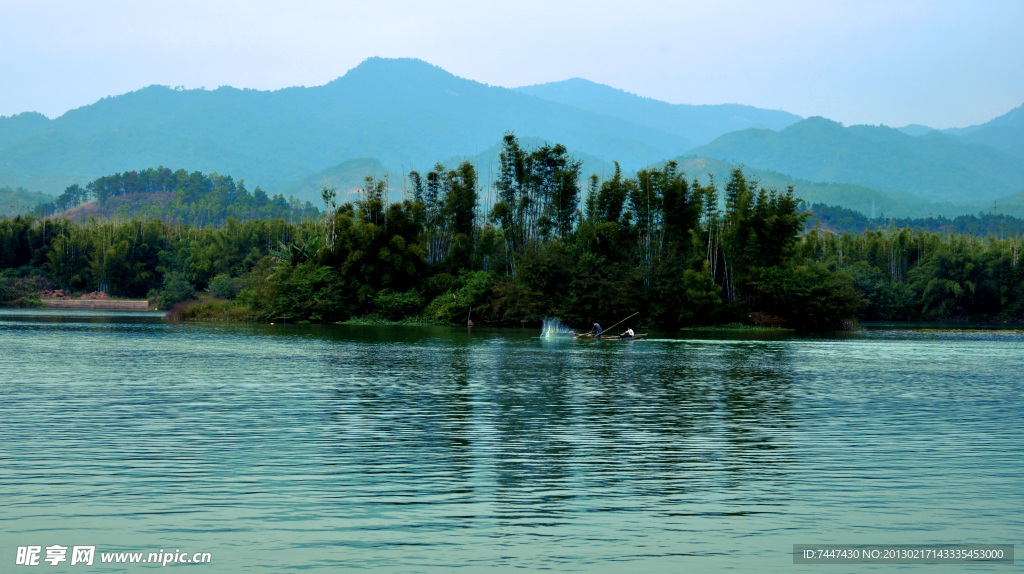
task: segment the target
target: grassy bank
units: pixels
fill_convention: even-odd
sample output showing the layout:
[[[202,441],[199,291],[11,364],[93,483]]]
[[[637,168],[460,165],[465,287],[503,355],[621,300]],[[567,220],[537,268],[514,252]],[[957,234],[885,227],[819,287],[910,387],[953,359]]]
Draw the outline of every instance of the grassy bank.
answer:
[[[444,321],[430,319],[420,316],[412,316],[396,320],[392,320],[381,317],[378,315],[372,314],[361,317],[354,317],[345,321],[339,322],[338,324],[362,326],[385,326],[394,325],[417,326],[456,326],[456,324]]]
[[[167,312],[166,318],[171,321],[198,321],[229,322],[251,322],[251,312],[250,308],[237,302],[224,299],[189,300],[175,305]]]

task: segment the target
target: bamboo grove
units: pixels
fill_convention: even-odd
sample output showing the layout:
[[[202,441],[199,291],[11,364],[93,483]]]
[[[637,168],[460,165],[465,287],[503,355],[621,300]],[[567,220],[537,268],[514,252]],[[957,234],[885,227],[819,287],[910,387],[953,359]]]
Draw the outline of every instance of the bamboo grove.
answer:
[[[323,189],[323,210],[301,221],[225,218],[221,225],[209,227],[151,219],[73,221],[25,216],[0,220],[0,299],[8,304],[32,304],[35,290],[58,287],[71,291],[103,290],[118,297],[149,297],[164,306],[198,298],[204,302],[190,306],[194,317],[213,315],[263,321],[336,321],[363,316],[505,325],[535,324],[548,315],[579,325],[640,312],[643,324],[663,327],[731,323],[787,326],[808,331],[846,328],[856,319],[939,320],[943,319],[1018,320],[1024,316],[1024,271],[1020,266],[1021,237],[999,239],[888,228],[843,235],[805,229],[807,217],[793,191],[764,190],[737,169],[723,187],[688,178],[672,162],[625,177],[617,167],[610,178],[582,178],[581,165],[561,144],[525,150],[513,134],[506,134],[491,202],[483,202],[477,170],[469,161],[450,169],[439,164],[427,173],[409,172],[407,199],[390,204],[388,182],[368,176],[356,200],[339,204],[335,190]]]

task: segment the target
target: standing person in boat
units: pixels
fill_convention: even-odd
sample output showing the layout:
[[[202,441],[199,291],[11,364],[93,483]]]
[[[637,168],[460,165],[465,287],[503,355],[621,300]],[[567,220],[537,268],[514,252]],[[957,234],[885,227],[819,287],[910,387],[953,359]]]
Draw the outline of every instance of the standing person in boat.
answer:
[[[631,327],[627,327],[627,330],[618,337],[625,339],[634,337],[635,333]]]
[[[595,334],[594,337],[600,336],[601,333],[603,329],[602,328],[597,322],[594,322],[592,326],[592,332],[596,333]]]

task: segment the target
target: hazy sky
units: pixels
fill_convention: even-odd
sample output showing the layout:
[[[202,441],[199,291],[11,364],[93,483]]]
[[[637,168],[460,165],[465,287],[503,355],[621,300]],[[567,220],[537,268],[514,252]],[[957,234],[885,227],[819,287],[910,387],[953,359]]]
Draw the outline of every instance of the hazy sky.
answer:
[[[185,0],[0,0],[0,116],[32,110],[54,117],[76,107],[153,84],[213,88],[223,85],[264,89],[325,84],[371,56],[420,58],[465,78],[510,87],[581,77],[672,103],[706,104],[739,103],[789,111],[803,116],[820,115],[848,124],[865,123],[899,126],[917,122],[939,128],[980,124],[1024,103],[1024,1],[906,1],[688,1],[471,1]]]

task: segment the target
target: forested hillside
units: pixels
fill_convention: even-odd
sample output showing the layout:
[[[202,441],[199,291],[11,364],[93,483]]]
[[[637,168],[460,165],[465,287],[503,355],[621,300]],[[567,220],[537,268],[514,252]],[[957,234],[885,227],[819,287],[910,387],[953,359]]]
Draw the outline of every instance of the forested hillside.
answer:
[[[824,230],[837,233],[858,233],[887,228],[903,229],[908,228],[936,233],[947,233],[1002,238],[1024,235],[1024,219],[1003,214],[985,213],[974,215],[963,215],[952,218],[937,216],[915,218],[878,216],[870,217],[858,211],[835,206],[813,204],[805,207],[809,213],[808,228],[819,227]]]
[[[280,193],[270,197],[258,186],[250,193],[243,180],[236,182],[229,176],[176,170],[160,167],[99,177],[82,187],[77,184],[71,185],[52,201],[38,205],[34,210],[36,215],[47,217],[58,216],[77,221],[84,221],[91,217],[129,219],[160,219],[173,224],[187,224],[199,227],[223,224],[229,217],[240,220],[280,218],[294,222],[319,216],[317,208],[308,202],[303,203],[294,198],[285,199]]]
[[[976,144],[985,145],[1020,158],[1024,158],[1024,104],[984,124],[965,128],[943,130],[944,133],[961,136],[963,140]]]
[[[0,216],[12,216],[33,211],[38,205],[53,200],[52,196],[36,192],[32,192],[23,188],[13,189],[9,187],[0,187]]]

